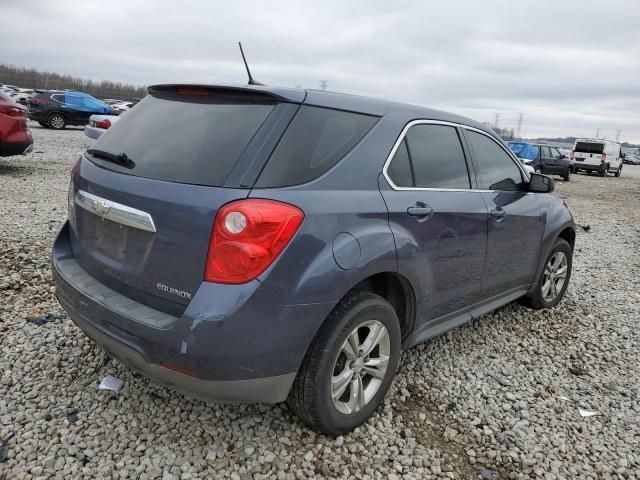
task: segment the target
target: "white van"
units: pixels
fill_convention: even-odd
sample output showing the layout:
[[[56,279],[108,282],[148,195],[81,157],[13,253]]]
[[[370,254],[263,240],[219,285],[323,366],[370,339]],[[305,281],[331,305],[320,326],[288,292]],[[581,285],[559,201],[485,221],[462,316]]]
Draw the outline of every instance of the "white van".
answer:
[[[571,152],[571,156],[574,172],[584,170],[590,173],[595,170],[602,176],[606,176],[607,172],[615,173],[616,178],[620,176],[623,166],[621,155],[621,148],[620,144],[605,140],[597,139],[577,139]]]

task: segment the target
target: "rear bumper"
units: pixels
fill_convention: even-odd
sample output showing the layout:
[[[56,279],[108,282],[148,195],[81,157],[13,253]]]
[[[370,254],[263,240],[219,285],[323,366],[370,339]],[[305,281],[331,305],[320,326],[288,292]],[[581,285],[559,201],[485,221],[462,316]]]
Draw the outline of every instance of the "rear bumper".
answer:
[[[576,161],[573,165],[573,169],[576,171],[580,170],[591,171],[596,171],[600,172],[604,171],[607,167],[607,165],[605,164],[590,164],[582,162],[578,162]]]
[[[0,156],[7,156],[22,155],[27,154],[31,152],[33,148],[33,144],[32,139],[28,141],[18,142],[4,142],[0,141]]]
[[[93,139],[98,139],[105,131],[106,133],[106,129],[104,129],[93,127],[89,125],[88,125],[84,127],[84,129],[85,135]]]
[[[53,251],[52,268],[58,299],[72,321],[103,349],[130,368],[157,382],[186,395],[207,401],[226,402],[276,403],[286,399],[300,364],[315,333],[333,305],[321,304],[286,306],[277,303],[265,287],[256,281],[240,286],[203,283],[180,318],[172,316],[136,302],[90,277],[75,260],[70,243],[70,230],[68,222],[57,237]]]

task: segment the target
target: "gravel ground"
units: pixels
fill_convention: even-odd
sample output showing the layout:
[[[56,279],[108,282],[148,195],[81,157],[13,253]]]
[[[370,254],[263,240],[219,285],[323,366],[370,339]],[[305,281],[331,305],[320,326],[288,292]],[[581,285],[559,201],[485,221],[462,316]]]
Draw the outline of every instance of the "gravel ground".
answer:
[[[65,217],[69,171],[81,150],[91,143],[78,128],[54,133],[33,124],[35,151],[28,156],[0,159],[0,441],[8,447],[4,462],[0,446],[0,478],[230,478],[234,479],[371,478],[455,478],[640,479],[640,330],[636,327],[640,316],[640,167],[626,166],[621,178],[578,175],[569,183],[557,182],[556,194],[566,199],[578,223],[591,226],[588,232],[579,230],[573,275],[566,299],[555,310],[535,312],[513,303],[404,354],[397,380],[385,403],[372,420],[349,435],[335,439],[317,435],[296,421],[284,406],[212,406],[180,396],[131,373],[97,349],[66,317],[39,327],[25,321],[26,316],[43,313],[64,314],[53,295],[49,264],[50,246]],[[125,380],[125,389],[118,395],[96,390],[101,377],[110,374]],[[579,409],[597,412],[597,416],[581,417]]]

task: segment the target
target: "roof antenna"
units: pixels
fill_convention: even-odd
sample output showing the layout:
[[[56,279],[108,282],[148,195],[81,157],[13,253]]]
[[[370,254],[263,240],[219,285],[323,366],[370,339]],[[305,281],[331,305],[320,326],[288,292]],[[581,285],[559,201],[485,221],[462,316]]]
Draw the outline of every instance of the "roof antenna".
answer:
[[[247,71],[248,77],[248,85],[265,85],[261,83],[254,80],[249,69],[243,50],[241,42],[238,42],[242,57]]]

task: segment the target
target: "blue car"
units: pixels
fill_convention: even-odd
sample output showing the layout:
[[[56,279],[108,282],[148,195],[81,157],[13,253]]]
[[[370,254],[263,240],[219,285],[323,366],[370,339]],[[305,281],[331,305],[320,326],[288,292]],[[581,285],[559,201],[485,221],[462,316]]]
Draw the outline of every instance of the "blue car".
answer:
[[[547,175],[560,175],[564,181],[569,181],[574,168],[573,162],[569,160],[561,153],[557,147],[543,144],[534,144],[522,141],[510,141],[506,143],[510,148],[524,164],[532,168],[535,173],[541,173]]]
[[[54,243],[52,263],[58,299],[75,324],[110,355],[149,378],[192,397],[221,402],[286,402],[302,421],[330,436],[345,433],[366,421],[381,403],[395,375],[401,352],[517,299],[535,309],[552,308],[563,298],[570,280],[576,225],[563,201],[551,195],[555,184],[549,177],[525,174],[520,163],[498,136],[474,120],[421,107],[370,98],[318,91],[251,86],[161,85],[148,88],[149,95],[83,153],[74,167],[68,197],[68,219]]]
[[[27,101],[29,109],[29,118],[40,123],[42,127],[58,130],[63,129],[68,125],[87,125],[92,114],[113,114],[111,107],[105,103],[84,92],[49,90],[37,90]]]

